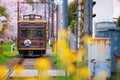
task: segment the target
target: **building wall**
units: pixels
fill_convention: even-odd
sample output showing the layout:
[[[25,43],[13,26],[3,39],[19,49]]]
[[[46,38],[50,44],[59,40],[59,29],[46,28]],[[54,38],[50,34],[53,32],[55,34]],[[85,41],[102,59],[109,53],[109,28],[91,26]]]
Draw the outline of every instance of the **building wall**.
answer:
[[[113,0],[95,0],[96,2],[96,4],[93,8],[93,13],[97,14],[96,15],[96,17],[92,19],[95,21],[93,21],[94,23],[104,21],[112,21],[113,9]]]
[[[97,22],[110,21],[111,23],[113,16],[112,18],[113,12],[113,0],[95,0],[96,2],[96,3],[93,8],[93,14],[96,14],[96,17],[93,18],[93,37],[95,37],[95,25]]]
[[[120,0],[113,0],[113,18],[118,18],[120,15]]]
[[[111,64],[110,65],[111,61],[111,51],[110,47],[111,47],[110,43],[110,39],[108,38],[93,38],[90,42],[89,40],[88,47],[88,67],[90,71],[91,72],[93,77],[98,77],[102,71],[103,72],[106,74],[106,77],[110,77],[111,75],[111,66],[110,68]]]
[[[114,27],[110,27],[109,23],[107,27],[107,24],[106,27],[103,27],[102,26],[104,26],[104,22],[103,25],[102,23],[98,23],[101,24],[101,25],[101,29],[100,26],[100,25],[96,25],[96,30],[95,37],[100,38],[110,38],[111,40],[111,61],[112,59],[111,63],[111,67],[112,71],[115,71],[116,67],[116,60],[115,55],[120,55],[120,40],[119,42],[120,38],[120,28],[116,27],[112,26]]]

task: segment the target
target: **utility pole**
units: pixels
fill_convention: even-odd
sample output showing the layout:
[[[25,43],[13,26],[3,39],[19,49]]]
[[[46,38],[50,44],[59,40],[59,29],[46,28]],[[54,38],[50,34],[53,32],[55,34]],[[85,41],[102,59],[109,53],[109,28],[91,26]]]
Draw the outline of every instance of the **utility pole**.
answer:
[[[93,0],[77,0],[77,25],[76,30],[77,34],[76,37],[76,49],[79,50],[78,55],[80,54],[84,54],[82,52],[83,50],[87,50],[85,46],[86,46],[85,41],[82,39],[86,36],[92,36],[92,20],[93,16],[92,13],[93,15],[92,10],[93,4]],[[87,55],[81,55],[83,66],[86,66],[87,60]],[[80,65],[78,62],[77,66],[80,67]]]
[[[77,31],[76,38],[76,49],[78,49],[81,45],[82,47],[83,43],[82,39],[84,35],[84,0],[77,0],[77,22],[76,33]]]
[[[60,4],[58,4],[58,30],[63,30],[63,29],[67,30],[68,26],[68,0],[60,0]]]
[[[55,2],[58,6],[58,32],[64,30],[66,30],[67,32],[68,26],[68,0],[55,0]],[[58,39],[62,38],[61,37],[59,32],[58,35]]]

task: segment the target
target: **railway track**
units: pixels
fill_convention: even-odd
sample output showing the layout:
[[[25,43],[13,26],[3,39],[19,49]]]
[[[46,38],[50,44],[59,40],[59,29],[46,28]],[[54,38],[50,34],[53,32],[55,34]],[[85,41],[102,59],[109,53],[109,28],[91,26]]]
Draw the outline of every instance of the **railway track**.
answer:
[[[6,65],[8,69],[8,74],[7,72],[6,76],[4,80],[9,80],[9,76],[10,76],[12,72],[13,74],[14,69],[18,66],[16,65],[21,65],[23,63],[24,59],[23,57],[17,56],[15,57],[10,61],[7,63],[6,64]]]
[[[20,57],[16,56],[18,57],[13,58],[11,61],[6,64],[6,65],[9,69],[9,70],[6,76],[8,76],[4,79],[7,80],[14,80],[13,76],[12,78],[13,75],[12,74],[18,69],[20,69],[17,67],[22,67],[24,72],[24,70],[34,70],[35,69],[34,66],[35,61],[39,58],[26,58]],[[21,71],[22,71],[22,70],[21,69]]]
[[[30,58],[26,58],[20,57],[18,56],[14,58],[8,63],[6,65],[9,69],[8,74],[7,72],[7,76],[5,80],[15,80],[11,77],[13,77],[13,72],[14,74],[15,70],[18,66],[16,65],[20,65],[24,68],[23,72],[28,73],[30,74],[26,74],[23,76],[27,75],[26,76],[28,75],[31,76],[29,75],[33,76],[37,76],[38,71],[34,68],[34,65],[37,59],[42,58],[47,58],[50,62],[51,66],[51,70],[53,70],[48,73],[55,72],[56,73],[55,69],[56,71],[56,69],[53,62],[52,63],[52,58],[50,54],[50,52],[48,49],[47,53],[48,54],[46,54],[42,57],[32,58],[34,57]]]
[[[11,61],[6,64],[6,66],[7,66],[9,70],[7,74],[6,75],[5,80],[14,80],[13,76],[12,78],[13,75],[12,74],[18,69],[20,69],[17,67],[22,67],[24,71],[25,70],[34,70],[35,69],[34,66],[35,61],[39,58],[25,58],[16,56],[16,57],[11,60]],[[21,71],[22,71],[22,70],[21,69]]]
[[[17,56],[12,59],[11,61],[6,64],[6,66],[7,66],[9,70],[4,79],[1,80],[26,80],[25,78],[36,78],[32,80],[40,80],[38,79],[39,77],[39,71],[40,73],[39,69],[37,69],[35,68],[35,64],[38,59],[44,58],[48,60],[49,60],[49,61],[51,65],[49,70],[47,70],[47,75],[53,78],[59,77],[61,76],[65,76],[66,74],[67,73],[63,70],[59,70],[54,66],[54,62],[52,61],[52,57],[50,53],[52,51],[48,50],[47,51],[45,55],[42,56],[44,57],[37,57],[35,58],[31,57],[33,58],[28,57],[30,58],[25,58]],[[22,72],[22,75],[15,75],[18,73],[16,71],[18,70],[20,72]],[[19,69],[18,67],[22,68],[24,69]],[[51,79],[53,80],[55,79]],[[19,65],[21,66],[18,66]],[[28,80],[30,79],[27,79]]]

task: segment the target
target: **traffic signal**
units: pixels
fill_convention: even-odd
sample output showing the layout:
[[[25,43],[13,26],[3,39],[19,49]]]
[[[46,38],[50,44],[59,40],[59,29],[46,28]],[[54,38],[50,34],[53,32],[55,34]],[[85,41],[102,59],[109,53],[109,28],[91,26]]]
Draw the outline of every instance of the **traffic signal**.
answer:
[[[93,14],[92,17],[96,17],[96,14]]]
[[[96,3],[95,0],[94,2],[93,0],[93,7]]]
[[[92,8],[95,6],[96,2],[97,1],[93,1],[92,4]],[[96,14],[92,14],[92,17],[96,17]]]

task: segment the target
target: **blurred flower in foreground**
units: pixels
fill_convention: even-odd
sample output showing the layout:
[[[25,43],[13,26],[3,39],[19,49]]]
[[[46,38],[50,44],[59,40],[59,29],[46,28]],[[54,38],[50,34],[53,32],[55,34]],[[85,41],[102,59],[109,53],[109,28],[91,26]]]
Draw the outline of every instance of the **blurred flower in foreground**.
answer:
[[[81,67],[81,68],[77,70],[74,80],[88,80],[89,76],[90,78],[90,73],[87,67]]]
[[[73,75],[74,73],[75,75],[76,70],[75,66],[73,64],[69,64],[68,66],[67,64],[67,72]]]
[[[22,76],[23,74],[23,72],[24,68],[20,65],[15,66],[13,69],[15,72],[14,71],[14,76],[18,77],[16,76]]]
[[[50,69],[51,65],[49,60],[46,58],[41,58],[37,59],[37,61],[35,63],[35,68],[41,70],[46,70]]]
[[[6,75],[8,71],[8,70],[5,66],[1,65],[0,66],[0,80],[4,80]]]
[[[96,78],[96,80],[106,80],[106,72],[103,71],[102,70]]]
[[[33,77],[29,77],[23,80],[38,80],[38,78],[33,78],[35,77],[31,78]]]
[[[38,69],[39,73],[37,74],[39,75],[38,80],[49,80],[47,70],[49,70],[51,66],[50,61],[46,58],[39,58],[36,62],[35,64],[35,68]]]

